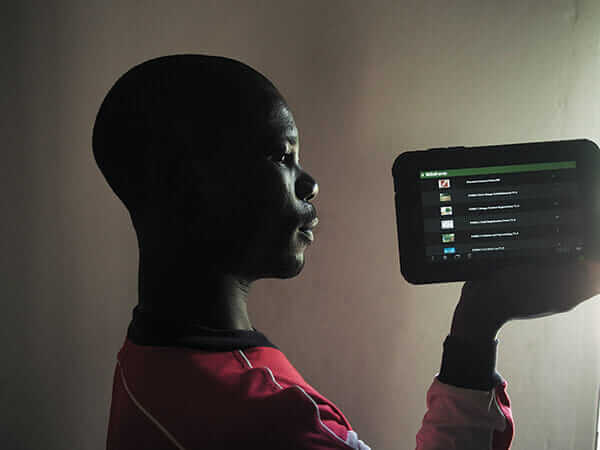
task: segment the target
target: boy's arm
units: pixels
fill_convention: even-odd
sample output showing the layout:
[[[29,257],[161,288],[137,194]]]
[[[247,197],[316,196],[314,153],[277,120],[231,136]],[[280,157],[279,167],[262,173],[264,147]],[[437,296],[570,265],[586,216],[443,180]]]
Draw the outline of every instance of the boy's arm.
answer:
[[[440,372],[427,392],[427,411],[423,420],[422,426],[417,435],[417,450],[459,450],[504,450],[509,449],[513,436],[514,425],[506,392],[506,383],[495,370],[496,350],[497,340],[484,342],[469,341],[450,335],[444,343],[444,350]]]
[[[510,402],[506,393],[506,382],[495,372],[496,350],[496,336],[501,327],[509,320],[535,318],[569,311],[582,302],[600,293],[600,263],[592,261],[584,261],[552,267],[515,266],[498,270],[488,279],[466,282],[463,286],[460,300],[455,311],[450,334],[445,342],[441,369],[427,393],[427,409],[422,426],[417,435],[417,450],[483,449],[498,450],[509,449],[514,433],[514,424],[510,409]]]

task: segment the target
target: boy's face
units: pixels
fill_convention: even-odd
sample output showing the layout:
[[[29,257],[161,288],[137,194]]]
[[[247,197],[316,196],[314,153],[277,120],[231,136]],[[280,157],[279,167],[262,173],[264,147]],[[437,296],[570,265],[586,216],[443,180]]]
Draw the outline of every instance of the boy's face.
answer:
[[[211,219],[202,221],[201,228],[194,227],[195,231],[204,236],[202,241],[211,240],[217,253],[226,258],[222,262],[228,271],[251,280],[262,278],[288,278],[297,275],[304,267],[304,252],[312,241],[312,232],[306,230],[316,225],[316,211],[310,201],[318,192],[317,182],[299,165],[299,136],[293,117],[286,105],[281,102],[275,102],[269,108],[268,118],[257,125],[247,140],[241,139],[239,147],[223,153],[218,159],[218,168],[205,172],[204,179],[209,178],[210,192],[204,192],[204,219],[208,215]]]

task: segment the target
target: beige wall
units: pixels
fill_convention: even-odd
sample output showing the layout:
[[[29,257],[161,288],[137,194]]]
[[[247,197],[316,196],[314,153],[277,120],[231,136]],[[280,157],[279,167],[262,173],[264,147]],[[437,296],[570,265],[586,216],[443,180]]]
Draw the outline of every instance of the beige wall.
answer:
[[[390,164],[401,151],[438,146],[477,145],[585,137],[600,141],[600,5],[594,1],[377,1],[369,8],[364,1],[265,1],[161,2],[23,2],[3,14],[2,106],[2,276],[1,283],[3,352],[0,358],[0,439],[8,449],[99,449],[104,445],[114,365],[137,293],[137,246],[128,216],[95,167],[90,148],[91,128],[99,103],[116,78],[132,65],[158,55],[187,52],[219,54],[241,59],[269,76],[289,100],[301,132],[303,165],[316,177],[322,189],[316,204],[321,220],[304,272],[294,280],[259,281],[250,296],[253,323],[279,345],[308,381],[339,405],[364,440],[375,449],[411,449],[424,411],[425,391],[439,367],[441,348],[461,283],[419,287],[407,284],[399,273]],[[596,301],[561,317],[509,324],[501,334],[499,369],[508,380],[517,424],[516,450],[590,450],[600,369],[600,304]]]

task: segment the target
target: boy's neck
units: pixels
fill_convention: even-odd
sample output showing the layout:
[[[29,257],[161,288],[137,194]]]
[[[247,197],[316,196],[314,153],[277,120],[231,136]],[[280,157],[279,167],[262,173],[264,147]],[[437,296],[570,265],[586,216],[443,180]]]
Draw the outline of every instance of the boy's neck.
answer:
[[[144,311],[164,315],[179,320],[193,321],[197,324],[216,329],[230,329],[251,330],[252,326],[247,309],[247,305],[250,283],[230,274],[219,273],[185,256],[188,252],[178,253],[176,257],[170,257],[166,254],[149,254],[140,250],[139,273],[139,307]]]

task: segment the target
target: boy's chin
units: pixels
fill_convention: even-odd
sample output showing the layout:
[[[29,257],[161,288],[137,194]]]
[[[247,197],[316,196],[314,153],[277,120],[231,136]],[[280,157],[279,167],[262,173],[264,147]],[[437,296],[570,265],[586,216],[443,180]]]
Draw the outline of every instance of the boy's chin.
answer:
[[[292,278],[300,274],[303,268],[305,263],[304,255],[301,251],[300,253],[294,255],[290,255],[286,258],[285,258],[265,276],[260,278],[270,278],[287,279]]]

